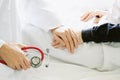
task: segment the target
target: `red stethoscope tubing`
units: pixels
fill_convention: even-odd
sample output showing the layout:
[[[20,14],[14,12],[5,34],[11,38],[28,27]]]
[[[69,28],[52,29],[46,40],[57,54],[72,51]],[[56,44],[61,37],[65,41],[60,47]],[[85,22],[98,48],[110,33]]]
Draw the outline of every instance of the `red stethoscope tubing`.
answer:
[[[39,52],[41,55],[41,61],[45,60],[44,59],[44,52],[39,48],[31,46],[29,46],[21,48],[21,50],[26,51],[29,49],[34,49],[38,51],[39,51]],[[5,61],[1,60],[0,59],[0,63],[5,64],[7,65]]]

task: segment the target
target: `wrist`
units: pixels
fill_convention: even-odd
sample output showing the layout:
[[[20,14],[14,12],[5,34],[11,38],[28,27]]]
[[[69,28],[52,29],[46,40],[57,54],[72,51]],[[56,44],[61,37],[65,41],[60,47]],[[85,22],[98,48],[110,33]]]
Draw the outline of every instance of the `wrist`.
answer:
[[[6,44],[7,43],[3,43],[0,47],[0,61],[2,58],[1,59],[2,55],[3,53],[4,55],[3,51],[4,53],[4,48]]]
[[[6,50],[7,44],[5,43],[1,45],[3,46],[0,47],[0,54],[4,52]]]
[[[10,53],[12,50],[8,44],[6,43],[4,43],[2,47],[0,49],[0,58],[3,54]]]
[[[82,32],[81,31],[76,34],[78,34],[77,37],[78,35],[78,40],[79,44],[82,44],[83,42],[82,36]]]
[[[5,43],[3,40],[0,40],[0,50],[1,48]],[[2,60],[1,55],[0,56],[0,60]],[[1,53],[0,52],[0,54],[1,54]]]
[[[4,47],[6,43],[2,40],[0,40],[0,58],[1,56],[2,51],[3,53],[3,47]]]

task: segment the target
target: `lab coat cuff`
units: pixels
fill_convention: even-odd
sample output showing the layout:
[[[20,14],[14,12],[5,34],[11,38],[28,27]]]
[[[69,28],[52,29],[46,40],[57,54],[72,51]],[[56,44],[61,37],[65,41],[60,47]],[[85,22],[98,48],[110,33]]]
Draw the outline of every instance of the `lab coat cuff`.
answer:
[[[4,41],[0,39],[0,49],[2,47],[5,42],[6,41]]]

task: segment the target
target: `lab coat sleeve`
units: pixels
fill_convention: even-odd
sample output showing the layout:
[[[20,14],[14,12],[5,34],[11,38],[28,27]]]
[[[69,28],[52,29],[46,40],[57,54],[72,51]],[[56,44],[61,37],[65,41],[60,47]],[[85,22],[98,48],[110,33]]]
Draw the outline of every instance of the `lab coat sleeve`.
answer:
[[[23,23],[23,27],[24,29],[24,25],[29,24],[34,25],[32,26],[40,28],[46,31],[50,31],[49,30],[54,28],[62,24],[60,22],[58,19],[55,15],[55,14],[50,11],[46,10],[45,11],[44,5],[45,7],[44,1],[40,0],[19,0],[20,2],[19,3],[21,4],[20,9],[21,7],[21,12],[22,16],[21,20]]]
[[[52,12],[42,9],[36,8],[38,9],[31,10],[30,9],[26,15],[26,20],[25,21],[30,24],[34,25],[34,26],[42,29],[46,31],[50,31],[49,30],[54,28],[60,25],[61,25],[60,21],[59,21],[55,15],[55,14],[52,13]]]
[[[119,24],[120,22],[120,0],[116,0],[114,4],[113,5],[113,6],[108,15],[108,22],[116,24]]]
[[[0,49],[2,47],[5,42],[4,41],[0,39]]]

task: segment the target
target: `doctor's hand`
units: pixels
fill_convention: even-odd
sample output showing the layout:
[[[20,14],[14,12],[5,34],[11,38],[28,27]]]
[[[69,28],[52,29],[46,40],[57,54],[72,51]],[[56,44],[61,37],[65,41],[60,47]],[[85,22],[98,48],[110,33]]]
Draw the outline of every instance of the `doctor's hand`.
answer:
[[[22,70],[22,69],[26,70],[26,69],[30,68],[30,63],[29,62],[25,57],[20,47],[22,47],[22,45],[18,44],[19,45],[13,44],[9,44],[5,43],[0,49],[0,56],[2,59],[3,60],[7,63],[8,66],[16,70]]]
[[[53,36],[53,40],[52,45],[56,48],[64,48],[62,49],[67,48],[70,53],[73,53],[75,48],[77,48],[79,44],[79,40],[77,35],[72,29],[61,27],[58,28],[52,31]]]
[[[92,19],[93,18],[95,18],[94,21],[95,24],[98,24],[101,19],[105,14],[106,16],[106,12],[104,11],[88,11],[84,13],[81,17],[81,21],[87,22],[88,21]]]

